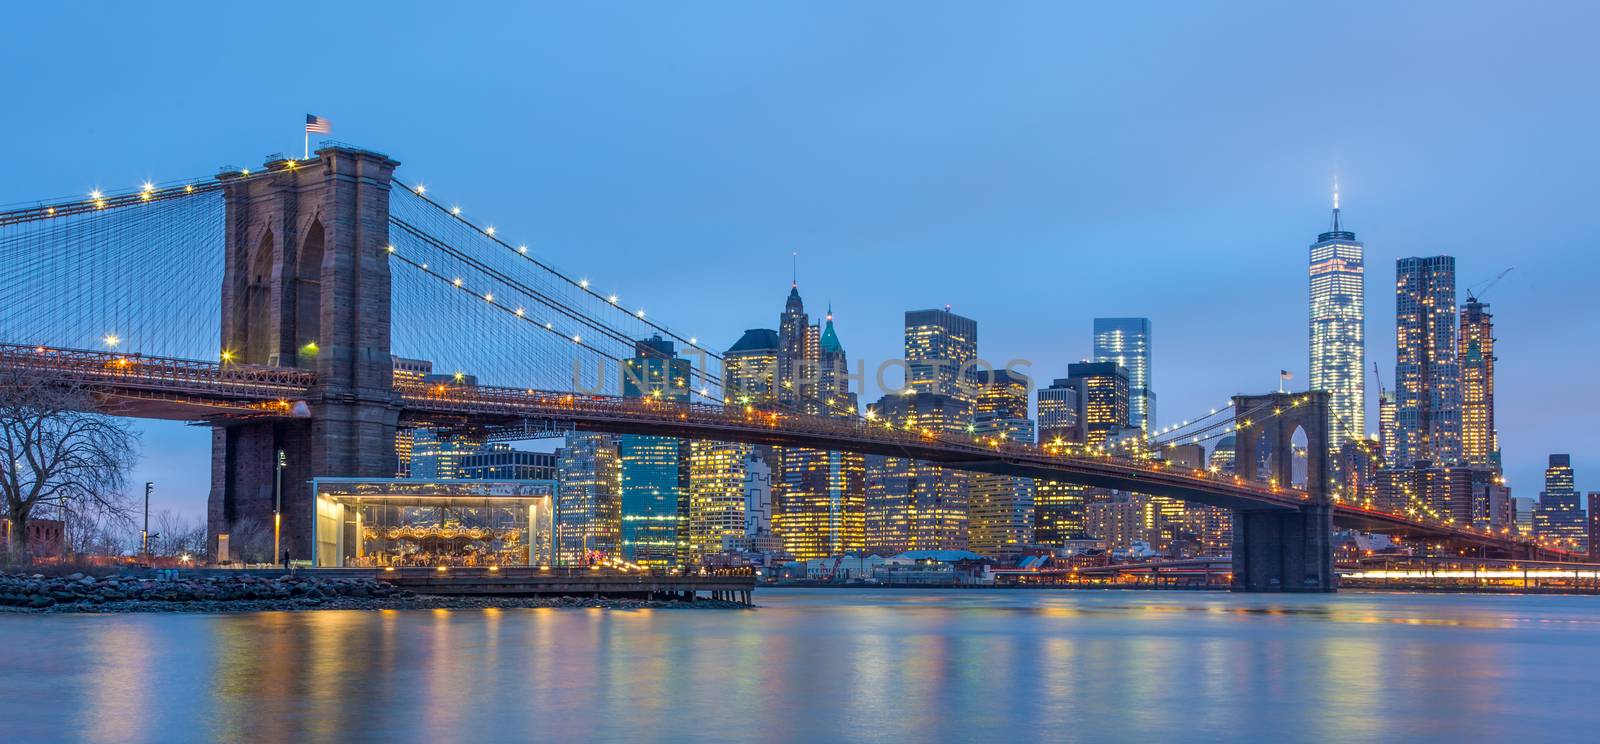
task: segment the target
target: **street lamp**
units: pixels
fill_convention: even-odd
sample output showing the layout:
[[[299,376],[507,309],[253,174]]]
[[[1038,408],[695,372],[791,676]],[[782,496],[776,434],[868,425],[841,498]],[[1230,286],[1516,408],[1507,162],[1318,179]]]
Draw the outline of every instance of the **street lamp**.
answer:
[[[282,475],[286,462],[286,455],[284,449],[277,449],[275,465],[274,498],[274,547],[270,562],[276,563],[281,555],[281,514],[282,492]]]
[[[141,532],[141,554],[147,558],[149,555],[149,510],[150,498],[153,488],[153,482],[146,482],[144,489],[144,505],[143,528]]]

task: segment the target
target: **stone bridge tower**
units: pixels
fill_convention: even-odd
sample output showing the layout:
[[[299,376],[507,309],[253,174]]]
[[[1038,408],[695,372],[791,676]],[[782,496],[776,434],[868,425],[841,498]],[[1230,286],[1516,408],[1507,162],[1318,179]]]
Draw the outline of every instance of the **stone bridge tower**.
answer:
[[[1235,591],[1333,592],[1332,507],[1329,490],[1329,395],[1324,391],[1234,397],[1236,475],[1248,482],[1266,480],[1286,488],[1292,484],[1293,442],[1295,430],[1303,430],[1307,439],[1306,490],[1311,498],[1298,510],[1235,510],[1233,517],[1232,582]]]
[[[320,149],[312,160],[268,162],[269,177],[224,179],[225,239],[221,348],[223,358],[237,363],[301,368],[317,372],[317,386],[292,419],[218,422],[213,431],[212,483],[208,505],[208,532],[214,550],[220,535],[228,535],[230,559],[257,559],[272,552],[277,454],[282,451],[282,546],[294,559],[312,558],[312,522],[315,508],[309,481],[318,476],[391,477],[397,472],[394,439],[399,409],[393,398],[390,341],[389,198],[395,161],[375,152],[339,146]]]

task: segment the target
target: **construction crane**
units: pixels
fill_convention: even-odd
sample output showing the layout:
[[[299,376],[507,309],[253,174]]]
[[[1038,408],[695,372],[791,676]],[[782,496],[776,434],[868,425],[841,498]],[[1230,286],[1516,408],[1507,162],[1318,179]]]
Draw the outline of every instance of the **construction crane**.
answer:
[[[1374,375],[1378,385],[1380,396],[1381,397],[1386,391],[1383,385],[1380,369],[1377,361],[1373,361],[1373,365]]]
[[[1494,277],[1486,282],[1478,288],[1469,288],[1467,293],[1468,301],[1477,301],[1486,294],[1488,290],[1496,284],[1508,274],[1516,268],[1514,266],[1507,268],[1499,273]]]

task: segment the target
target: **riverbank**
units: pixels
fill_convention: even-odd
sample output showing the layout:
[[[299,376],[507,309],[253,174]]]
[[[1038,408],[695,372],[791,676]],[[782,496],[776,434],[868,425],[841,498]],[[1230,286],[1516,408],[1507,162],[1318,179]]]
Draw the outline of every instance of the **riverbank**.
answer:
[[[749,607],[742,603],[717,600],[680,601],[588,596],[487,596],[419,594],[381,581],[362,578],[324,578],[293,574],[265,577],[247,575],[170,578],[151,578],[123,575],[97,577],[76,573],[63,577],[13,574],[0,576],[0,613],[223,613],[336,609],[355,610],[418,609],[548,608],[647,609],[727,609]]]

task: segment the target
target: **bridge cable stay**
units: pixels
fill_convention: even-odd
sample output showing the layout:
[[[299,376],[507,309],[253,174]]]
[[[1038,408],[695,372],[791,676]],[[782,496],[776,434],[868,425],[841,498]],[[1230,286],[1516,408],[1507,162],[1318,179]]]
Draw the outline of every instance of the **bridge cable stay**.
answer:
[[[72,212],[60,211],[50,219],[15,220],[0,225],[0,342],[214,360],[219,352],[224,226],[221,195],[215,190],[184,193],[180,191],[161,198],[119,200],[118,205]]]

